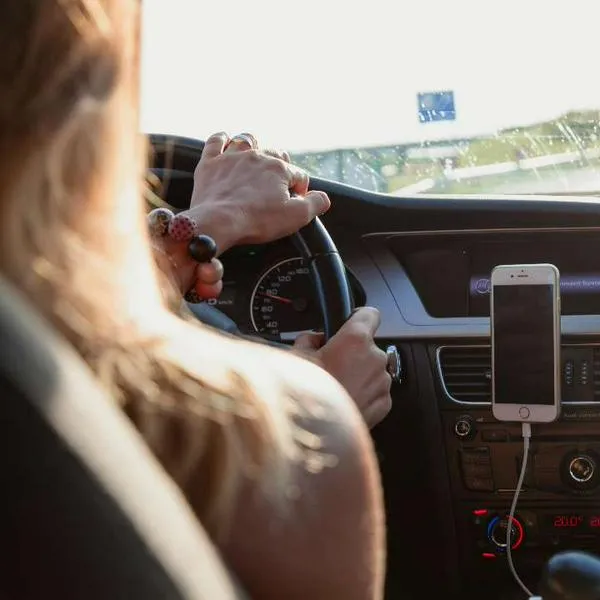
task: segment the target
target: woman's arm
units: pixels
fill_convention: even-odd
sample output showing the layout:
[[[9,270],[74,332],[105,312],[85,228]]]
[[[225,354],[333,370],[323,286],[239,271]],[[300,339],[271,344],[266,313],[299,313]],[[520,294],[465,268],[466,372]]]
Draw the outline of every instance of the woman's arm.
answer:
[[[293,464],[283,507],[279,508],[257,480],[246,478],[239,494],[228,535],[224,540],[216,540],[226,562],[240,579],[250,596],[267,600],[293,599],[330,600],[379,600],[383,593],[385,552],[384,511],[379,473],[370,435],[355,405],[340,385],[318,366],[291,354],[264,347],[250,346],[245,351],[254,353],[254,359],[268,365],[263,374],[271,380],[273,390],[282,389],[282,396],[278,402],[281,412],[292,401],[296,406],[294,424],[302,431],[307,445],[316,447],[313,460]],[[203,486],[199,477],[197,488],[189,495],[193,505],[196,497],[201,506]]]
[[[302,417],[296,423],[306,432],[321,441],[324,466],[321,472],[312,472],[311,465],[295,465],[293,469],[288,512],[279,518],[276,510],[250,480],[246,482],[246,489],[240,499],[229,540],[221,548],[226,561],[243,582],[251,597],[264,599],[371,600],[382,598],[385,560],[384,515],[380,478],[370,435],[354,404],[341,387],[317,366],[290,355],[278,353],[276,366],[269,357],[273,369],[294,370],[295,397],[301,406]]]
[[[266,243],[292,234],[328,209],[330,205],[327,195],[322,192],[308,190],[309,178],[303,170],[288,163],[289,155],[260,152],[256,148],[219,133],[207,139],[202,156],[194,172],[194,186],[189,210],[184,213],[194,221],[197,231],[212,238],[216,242],[217,256],[234,246],[243,243]],[[203,265],[203,273],[195,273],[196,266],[187,254],[187,245],[170,241],[167,237],[156,251],[158,268],[169,275],[181,292],[186,293],[197,279],[204,283],[198,294],[204,298],[217,296],[220,283],[214,284],[216,270]],[[159,206],[162,201],[157,198],[152,205]],[[167,259],[158,255],[163,251],[167,253]],[[148,189],[147,193],[150,198],[154,193]],[[252,138],[246,134],[244,140]]]
[[[200,382],[196,407],[187,403],[172,413],[153,410],[147,402],[138,403],[141,414],[129,413],[169,473],[174,477],[223,556],[251,597],[265,599],[351,600],[380,600],[383,592],[384,568],[384,514],[381,485],[371,438],[355,405],[339,383],[316,365],[290,352],[233,338],[170,317],[164,324],[170,338],[163,346],[164,363],[177,365],[177,369]],[[210,390],[230,390],[231,396],[212,395]],[[240,487],[227,487],[235,481]]]

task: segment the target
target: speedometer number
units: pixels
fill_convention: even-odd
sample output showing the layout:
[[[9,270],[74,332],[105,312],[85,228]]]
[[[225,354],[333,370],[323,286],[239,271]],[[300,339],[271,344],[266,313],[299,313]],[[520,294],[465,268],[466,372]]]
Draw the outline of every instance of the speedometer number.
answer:
[[[261,277],[253,290],[251,302],[251,321],[256,332],[273,337],[279,337],[282,333],[317,328],[320,324],[320,313],[314,299],[314,292],[309,269],[302,258],[293,258],[281,261],[268,269]]]

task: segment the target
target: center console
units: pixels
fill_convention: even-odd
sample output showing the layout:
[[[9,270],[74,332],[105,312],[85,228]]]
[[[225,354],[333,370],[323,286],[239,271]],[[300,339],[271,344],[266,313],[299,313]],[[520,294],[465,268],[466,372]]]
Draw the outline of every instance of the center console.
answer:
[[[460,556],[465,572],[473,574],[472,586],[488,587],[496,575],[506,580],[506,529],[511,526],[513,558],[519,573],[525,581],[534,586],[547,559],[561,550],[576,549],[600,553],[600,346],[592,344],[565,344],[562,351],[563,401],[561,420],[551,424],[533,425],[528,467],[514,520],[509,521],[508,516],[521,466],[523,447],[520,424],[499,422],[492,417],[490,399],[491,358],[489,346],[437,346],[431,350],[438,373],[443,424],[453,497]]]

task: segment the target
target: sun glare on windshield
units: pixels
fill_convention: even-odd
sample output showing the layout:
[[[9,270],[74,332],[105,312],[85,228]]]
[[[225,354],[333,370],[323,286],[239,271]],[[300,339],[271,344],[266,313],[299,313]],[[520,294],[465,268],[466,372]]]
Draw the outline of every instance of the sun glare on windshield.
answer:
[[[215,131],[253,131],[263,145],[291,150],[294,160],[312,174],[367,189],[400,196],[423,194],[590,194],[600,190],[600,86],[598,79],[596,0],[551,3],[539,0],[491,0],[487,2],[431,0],[374,0],[356,5],[340,0],[294,2],[269,0],[229,0],[209,4],[184,0],[145,0],[143,55],[143,127],[146,132],[174,134],[203,139]]]

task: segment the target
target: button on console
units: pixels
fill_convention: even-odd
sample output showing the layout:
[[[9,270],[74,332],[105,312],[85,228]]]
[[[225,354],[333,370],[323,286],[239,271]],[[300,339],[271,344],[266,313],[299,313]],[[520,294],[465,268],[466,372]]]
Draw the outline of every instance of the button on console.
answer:
[[[519,410],[519,415],[522,419],[526,419],[529,418],[530,414],[530,410],[525,406],[522,406]]]
[[[458,418],[454,425],[454,432],[457,437],[461,439],[468,439],[473,437],[475,431],[472,418],[469,415],[465,415]]]
[[[495,488],[492,473],[490,452],[488,447],[474,447],[465,449],[460,452],[462,476],[464,485],[468,490],[480,492],[493,492]]]
[[[482,441],[493,442],[506,441],[507,437],[507,431],[502,429],[489,429],[481,432]]]
[[[460,451],[461,461],[463,465],[471,464],[484,465],[490,465],[491,461],[489,448],[485,446],[479,447],[466,448]]]
[[[494,492],[494,483],[492,479],[488,478],[484,478],[474,477],[475,478],[466,479],[464,483],[466,488],[471,491],[484,492]]]

